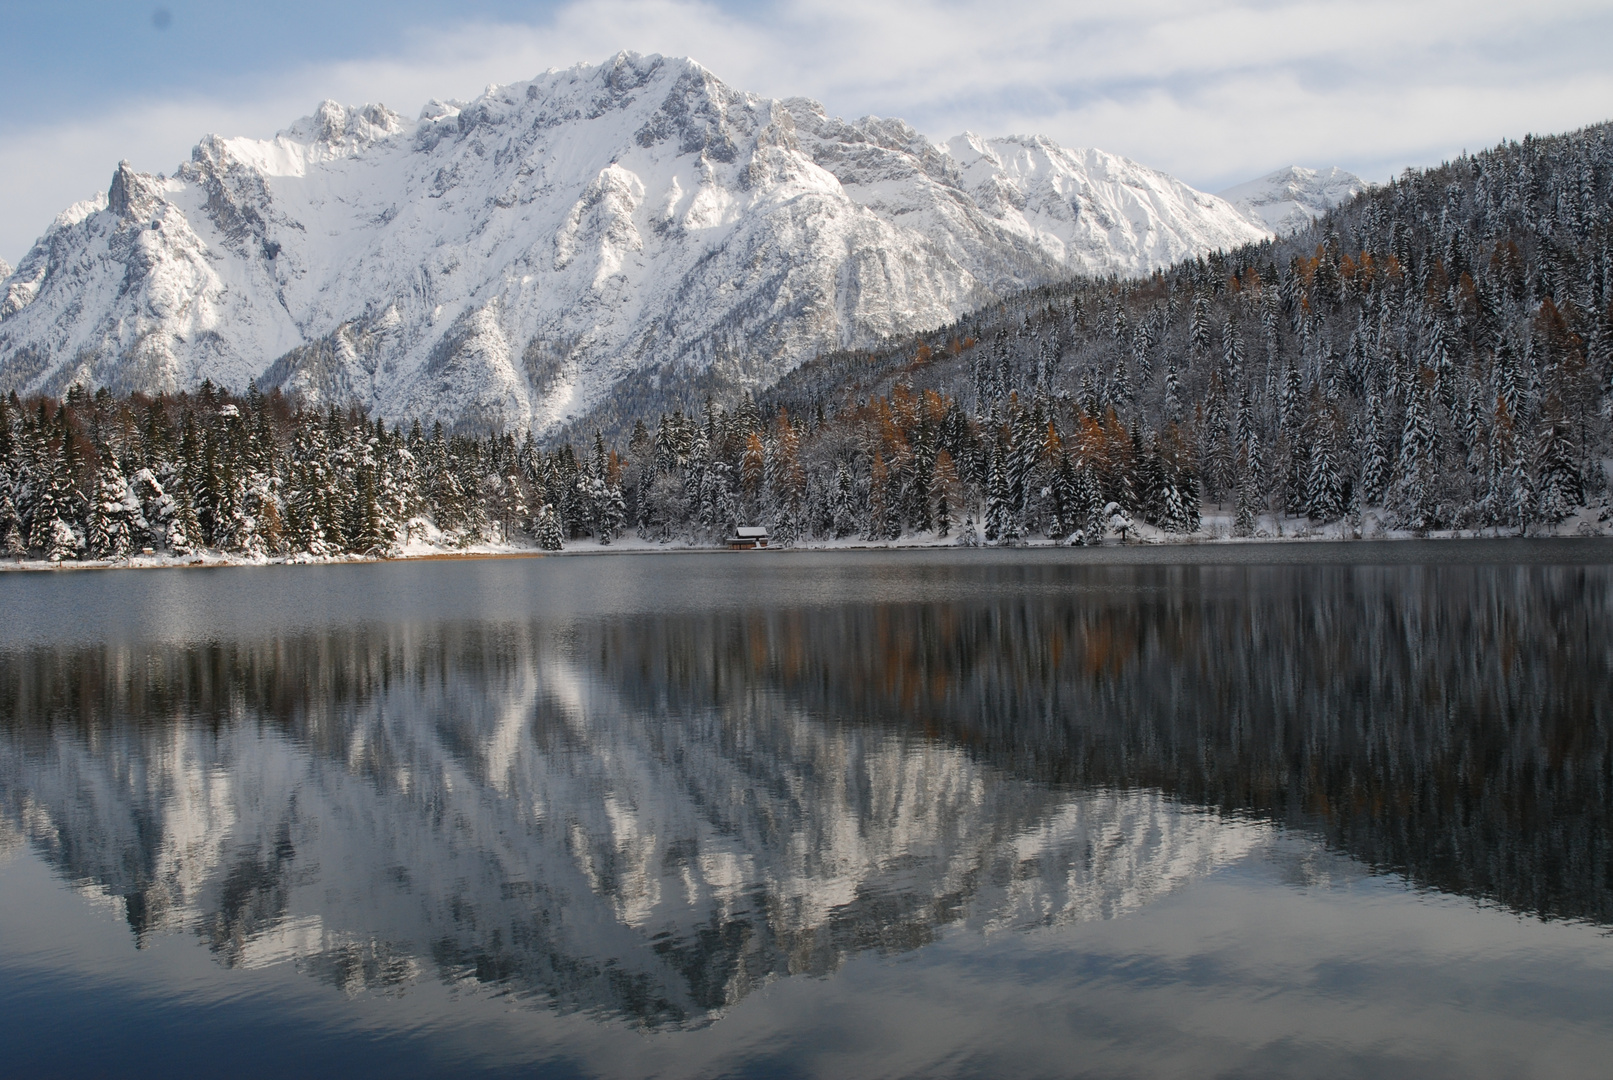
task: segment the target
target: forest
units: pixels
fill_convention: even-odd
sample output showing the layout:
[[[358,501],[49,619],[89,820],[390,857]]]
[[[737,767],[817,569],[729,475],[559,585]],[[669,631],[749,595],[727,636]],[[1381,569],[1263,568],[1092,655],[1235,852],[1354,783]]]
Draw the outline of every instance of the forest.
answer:
[[[65,399],[0,400],[0,555],[55,561],[212,551],[254,558],[394,555],[415,541],[443,547],[508,542],[555,550],[576,539],[714,543],[739,524],[766,523],[779,544],[924,535],[961,543],[1096,542],[1134,534],[1270,536],[1330,527],[1338,536],[1463,531],[1526,534],[1554,530],[1569,517],[1606,519],[1613,419],[1613,123],[1510,143],[1376,186],[1296,235],[1184,262],[1141,279],[1074,279],[1011,296],[945,327],[882,348],[820,356],[761,393],[707,385],[704,403],[671,401],[654,416],[605,410],[542,442],[529,433],[451,431],[349,409],[314,410],[282,395],[214,388],[152,398],[74,388]]]

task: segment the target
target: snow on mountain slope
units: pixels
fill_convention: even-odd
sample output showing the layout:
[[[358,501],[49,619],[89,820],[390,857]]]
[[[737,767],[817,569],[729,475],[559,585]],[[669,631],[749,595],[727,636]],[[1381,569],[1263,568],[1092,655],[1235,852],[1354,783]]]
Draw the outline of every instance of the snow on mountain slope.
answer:
[[[0,296],[0,391],[62,393],[74,383],[150,392],[196,386],[204,377],[231,388],[284,386],[317,401],[358,401],[379,415],[551,429],[610,396],[703,372],[735,386],[764,386],[812,355],[942,323],[1000,293],[1074,272],[1131,273],[1266,235],[1228,204],[1119,157],[1031,138],[981,139],[967,134],[938,147],[898,120],[832,120],[812,101],[764,99],[731,89],[693,61],[623,53],[601,66],[583,65],[488,91],[471,103],[430,102],[413,123],[379,105],[350,110],[331,102],[271,140],[204,138],[173,177],[148,176],[120,164],[106,195],[66,210],[16,268]]]
[[[6,278],[10,276],[13,270],[10,264],[4,259],[0,257],[0,284],[3,284]]]
[[[1252,224],[1280,235],[1288,235],[1306,227],[1328,210],[1341,204],[1367,188],[1366,181],[1338,167],[1318,170],[1292,166],[1219,192],[1219,197],[1237,207]]]

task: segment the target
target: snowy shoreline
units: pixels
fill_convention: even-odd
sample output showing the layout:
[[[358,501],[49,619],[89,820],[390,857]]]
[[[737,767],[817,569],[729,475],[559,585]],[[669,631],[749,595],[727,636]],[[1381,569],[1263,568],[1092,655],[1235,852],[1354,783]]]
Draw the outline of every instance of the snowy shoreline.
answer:
[[[1288,546],[1315,543],[1381,544],[1414,541],[1461,542],[1504,540],[1580,540],[1613,537],[1613,523],[1597,521],[1598,507],[1588,507],[1552,528],[1522,536],[1512,530],[1436,530],[1422,535],[1389,528],[1371,512],[1359,529],[1337,522],[1317,526],[1303,518],[1263,516],[1254,535],[1233,536],[1231,512],[1204,511],[1201,530],[1187,534],[1168,533],[1142,523],[1132,528],[1128,537],[1108,537],[1101,543],[1078,548],[1062,541],[1039,537],[1004,545],[981,543],[971,546],[978,550],[1045,550],[1061,548],[1115,552],[1150,548]],[[723,544],[685,540],[655,541],[628,535],[604,545],[591,538],[572,541],[560,551],[543,550],[532,543],[487,542],[454,548],[415,541],[396,554],[385,556],[344,555],[251,557],[208,551],[183,555],[153,554],[114,560],[67,560],[57,563],[37,559],[0,561],[0,573],[137,569],[182,569],[282,565],[320,566],[346,564],[680,553],[705,554],[730,550]],[[854,552],[967,548],[956,535],[945,537],[924,533],[883,541],[854,538],[803,541],[764,549],[773,552]]]

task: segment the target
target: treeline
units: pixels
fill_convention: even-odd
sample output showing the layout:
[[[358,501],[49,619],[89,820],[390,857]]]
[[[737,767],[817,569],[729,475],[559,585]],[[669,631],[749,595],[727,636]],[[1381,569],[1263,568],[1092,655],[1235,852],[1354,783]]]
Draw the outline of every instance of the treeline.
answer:
[[[12,557],[118,559],[145,551],[184,555],[204,548],[243,556],[395,554],[413,539],[448,546],[521,539],[554,551],[568,539],[591,537],[606,545],[629,529],[652,540],[719,541],[742,522],[768,521],[780,542],[827,537],[893,538],[916,531],[1009,543],[1033,528],[1052,536],[1099,536],[1113,527],[1130,527],[1124,509],[1146,505],[1173,528],[1190,529],[1197,520],[1192,472],[1174,443],[1137,444],[1134,433],[1087,418],[1064,434],[1047,401],[1015,409],[1012,419],[969,417],[955,399],[901,389],[850,411],[803,420],[747,402],[732,412],[710,403],[702,417],[663,416],[653,431],[640,424],[622,454],[597,437],[586,453],[504,433],[475,437],[388,426],[355,410],[308,410],[278,393],[235,396],[206,384],[196,395],[121,398],[75,390],[66,399],[0,400],[0,550]]]
[[[1232,509],[1235,532],[1256,531],[1262,514],[1301,514],[1315,521],[1360,520],[1369,507],[1392,528],[1525,530],[1556,522],[1593,499],[1605,506],[1613,394],[1613,124],[1506,145],[1369,190],[1300,235],[1187,262],[1139,281],[1075,281],[1022,294],[901,349],[827,357],[788,376],[770,395],[778,406],[795,410],[885,394],[899,382],[953,396],[972,414],[1016,423],[1025,409],[1043,408],[1069,433],[1089,418],[1127,433],[1134,447],[1169,446],[1209,499]],[[1138,469],[1131,482],[1146,514],[1148,483]]]
[[[606,539],[621,529],[620,488],[603,480],[615,467],[604,461],[579,462],[569,449],[542,455],[529,438],[446,436],[440,426],[427,433],[415,423],[406,434],[356,410],[310,410],[279,394],[235,396],[205,383],[196,395],[121,398],[74,389],[65,400],[0,401],[0,552],[49,559],[119,559],[148,549],[182,556],[205,548],[250,557],[285,555],[392,555],[413,539],[449,544],[508,539],[523,530],[544,548],[559,549],[564,541],[560,512],[571,513],[575,529],[593,529]]]
[[[1254,536],[1292,516],[1360,531],[1370,520],[1403,530],[1488,529],[1521,532],[1558,523],[1592,500],[1605,506],[1613,421],[1613,124],[1510,144],[1371,189],[1300,235],[1193,260],[1137,281],[1081,280],[1027,292],[897,348],[825,357],[794,372],[758,402],[743,396],[638,421],[624,445],[540,445],[528,434],[455,435],[387,425],[354,410],[313,412],[277,394],[201,392],[153,399],[73,391],[65,402],[9,400],[0,405],[0,551],[54,560],[208,548],[251,555],[391,554],[415,538],[448,545],[525,537],[550,550],[573,538],[716,541],[739,523],[767,523],[781,542],[835,538],[891,539],[914,533],[1005,545],[1033,536],[1087,543],[1144,522],[1170,533],[1194,532],[1207,502],[1225,510],[1229,532]]]

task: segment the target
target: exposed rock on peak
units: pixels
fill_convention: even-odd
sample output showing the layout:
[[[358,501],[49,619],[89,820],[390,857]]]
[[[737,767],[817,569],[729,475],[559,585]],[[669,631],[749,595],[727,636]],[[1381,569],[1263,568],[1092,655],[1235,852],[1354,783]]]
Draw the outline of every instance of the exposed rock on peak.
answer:
[[[323,143],[333,147],[348,144],[367,144],[402,132],[406,128],[403,118],[383,105],[367,104],[358,108],[349,109],[334,101],[324,100],[312,115],[301,119],[280,133],[279,137],[302,142]]]
[[[1291,166],[1222,191],[1219,195],[1242,211],[1250,223],[1281,235],[1288,235],[1309,226],[1317,218],[1366,189],[1367,185],[1360,177],[1336,167],[1319,170]]]
[[[413,122],[380,105],[349,108],[329,101],[269,140],[207,136],[171,179],[118,168],[107,197],[66,211],[26,256],[0,295],[0,391],[60,393],[74,382],[156,392],[214,383],[297,389],[316,401],[357,402],[379,415],[553,429],[612,398],[652,407],[693,376],[757,389],[820,351],[863,344],[945,322],[1001,293],[1078,272],[1129,274],[1265,235],[1232,207],[1161,174],[1097,150],[1067,150],[1043,139],[962,137],[938,146],[898,119],[838,120],[807,99],[768,100],[734,89],[692,60],[621,53],[599,66],[582,65],[488,90],[471,102],[430,101]]]
[[[107,209],[118,216],[125,218],[146,218],[161,198],[159,181],[149,175],[137,173],[128,161],[120,161],[109,186],[107,197]]]

